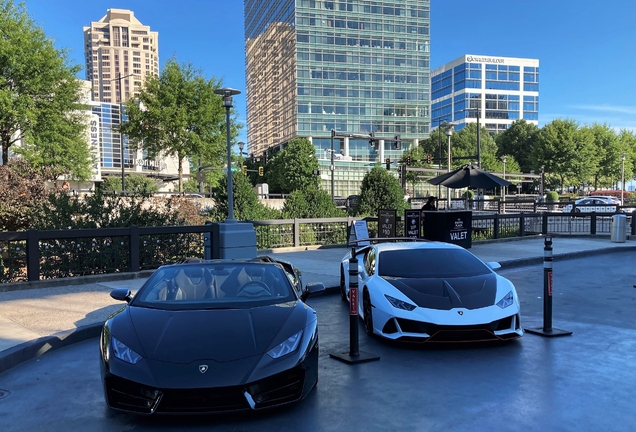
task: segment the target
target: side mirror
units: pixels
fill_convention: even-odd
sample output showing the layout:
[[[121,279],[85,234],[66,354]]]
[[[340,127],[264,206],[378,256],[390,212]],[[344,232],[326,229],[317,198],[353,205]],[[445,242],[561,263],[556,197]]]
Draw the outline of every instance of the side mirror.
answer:
[[[126,301],[128,304],[132,299],[132,297],[130,289],[126,288],[116,288],[110,292],[110,296],[114,299],[120,301]]]
[[[485,264],[493,270],[496,270],[501,268],[501,267],[500,263],[496,262],[488,262]]]
[[[323,283],[317,282],[313,282],[315,283],[308,283],[305,288],[302,295],[302,299],[303,301],[307,299],[310,295],[315,295],[321,293],[325,291],[325,287]]]

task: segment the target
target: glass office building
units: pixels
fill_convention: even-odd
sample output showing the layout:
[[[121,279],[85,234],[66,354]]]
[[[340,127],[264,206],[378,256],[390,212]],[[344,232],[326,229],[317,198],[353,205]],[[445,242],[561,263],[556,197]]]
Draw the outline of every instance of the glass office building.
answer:
[[[506,130],[514,120],[523,119],[538,126],[539,86],[539,59],[465,55],[434,70],[431,74],[431,128],[437,128],[441,123],[452,122],[459,125],[454,128],[459,130],[468,123],[477,121],[478,115],[480,124],[493,134]]]
[[[373,163],[384,162],[385,158],[397,159],[406,148],[429,136],[430,116],[430,34],[430,0],[394,0],[376,1],[354,0],[245,0],[246,82],[248,137],[250,151],[257,156],[272,147],[281,146],[294,137],[308,137],[314,145],[324,173],[328,173],[331,155],[331,131],[352,137],[336,137],[334,148],[336,157],[335,186],[337,196],[357,193],[361,179]],[[367,136],[372,132],[383,142],[371,147]],[[395,135],[400,135],[402,142],[401,148],[394,148]],[[323,176],[323,187],[330,188],[331,176]]]

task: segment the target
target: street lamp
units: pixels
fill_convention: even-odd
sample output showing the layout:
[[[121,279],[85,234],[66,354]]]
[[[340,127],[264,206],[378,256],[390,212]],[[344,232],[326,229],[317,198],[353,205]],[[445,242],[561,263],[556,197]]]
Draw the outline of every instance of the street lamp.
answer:
[[[624,176],[625,164],[626,154],[622,153],[621,157],[622,165],[622,170],[621,189],[621,206],[625,205],[624,204],[624,196],[625,184]]]
[[[454,124],[450,123],[445,123],[444,125],[447,138],[447,172],[451,172],[451,137],[453,132],[453,128]],[[451,209],[450,193],[447,187],[447,209]]]
[[[503,166],[503,178],[505,181],[506,172],[506,168],[507,156],[503,156],[502,158]],[[502,192],[503,200],[505,201],[506,192],[506,188],[504,185],[502,188]]]
[[[133,76],[140,76],[137,74],[130,74],[123,76],[118,71],[118,77],[108,81],[111,82],[117,80],[118,82],[119,109],[119,123],[121,128],[123,121],[123,109],[122,86],[122,79],[127,78]],[[121,163],[121,173],[122,191],[123,195],[125,191],[125,178],[124,145],[123,135],[120,130],[120,141]]]
[[[238,90],[230,88],[214,89],[214,93],[223,96],[223,104],[226,110],[226,121],[227,143],[227,172],[228,178],[227,182],[228,192],[228,217],[225,223],[235,223],[233,207],[233,181],[231,167],[232,167],[231,154],[231,145],[230,122],[230,110],[232,107],[232,96],[242,93]]]
[[[240,155],[239,153],[240,158],[239,158],[241,163],[242,161],[242,157],[244,153],[243,151],[245,144],[244,142],[238,142],[239,151]]]

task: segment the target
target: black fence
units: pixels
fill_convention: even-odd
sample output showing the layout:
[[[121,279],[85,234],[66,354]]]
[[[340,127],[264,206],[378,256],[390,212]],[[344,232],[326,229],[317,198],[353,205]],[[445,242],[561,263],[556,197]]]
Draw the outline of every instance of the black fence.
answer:
[[[0,232],[0,283],[31,281],[113,273],[135,272],[155,269],[162,265],[181,261],[187,257],[205,257],[205,237],[212,238],[212,225],[201,226],[141,227],[40,231],[32,230],[21,232]],[[472,218],[472,241],[476,241],[543,234],[582,235],[607,235],[611,233],[613,213],[578,213],[546,212],[542,213],[492,214],[474,212]],[[348,228],[356,218],[274,220],[254,221],[258,250],[320,245],[346,245],[348,241]],[[628,234],[636,235],[636,212],[626,214]],[[365,218],[370,236],[377,237],[378,227],[377,218]],[[404,231],[404,220],[399,216],[396,221],[396,233],[401,236]]]

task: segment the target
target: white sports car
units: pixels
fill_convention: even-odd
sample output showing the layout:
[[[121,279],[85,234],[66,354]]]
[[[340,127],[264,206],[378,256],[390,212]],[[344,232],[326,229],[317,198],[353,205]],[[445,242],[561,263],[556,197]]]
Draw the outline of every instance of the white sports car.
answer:
[[[502,267],[496,262],[486,264],[470,252],[459,246],[441,242],[418,241],[410,242],[373,244],[355,250],[358,261],[359,280],[358,313],[364,322],[366,333],[394,340],[413,342],[439,342],[505,340],[521,337],[523,333],[520,323],[520,303],[513,283],[492,270]],[[342,259],[340,284],[341,296],[344,301],[349,301],[349,253]]]

